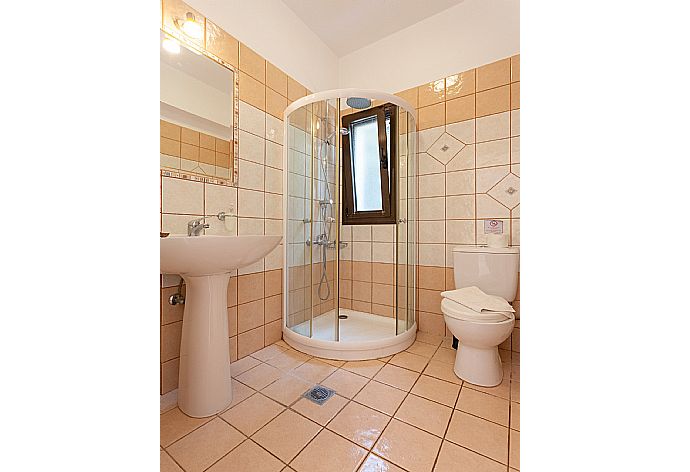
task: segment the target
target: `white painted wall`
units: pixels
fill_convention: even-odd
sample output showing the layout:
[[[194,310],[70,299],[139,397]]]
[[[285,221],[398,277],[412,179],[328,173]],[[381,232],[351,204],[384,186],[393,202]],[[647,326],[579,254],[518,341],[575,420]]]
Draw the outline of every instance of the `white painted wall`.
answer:
[[[393,93],[519,53],[519,0],[466,0],[464,2],[340,58],[339,63],[339,87],[362,87]]]
[[[212,21],[314,92],[338,87],[338,58],[295,14],[280,0],[186,0],[188,4],[206,16]]]

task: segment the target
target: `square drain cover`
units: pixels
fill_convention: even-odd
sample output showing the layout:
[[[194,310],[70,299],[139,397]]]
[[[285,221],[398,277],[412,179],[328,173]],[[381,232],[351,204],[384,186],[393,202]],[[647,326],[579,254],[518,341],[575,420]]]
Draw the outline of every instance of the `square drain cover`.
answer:
[[[305,392],[302,396],[321,406],[324,403],[335,394],[335,391],[326,387],[320,385],[316,385],[311,389]]]

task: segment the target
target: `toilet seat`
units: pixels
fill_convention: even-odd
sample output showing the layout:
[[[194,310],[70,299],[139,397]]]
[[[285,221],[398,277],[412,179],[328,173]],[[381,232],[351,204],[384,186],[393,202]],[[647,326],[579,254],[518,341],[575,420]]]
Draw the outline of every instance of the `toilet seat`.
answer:
[[[514,313],[510,312],[481,312],[475,311],[461,304],[449,299],[444,298],[441,303],[442,312],[447,316],[454,319],[479,323],[500,323],[512,320],[514,320]]]

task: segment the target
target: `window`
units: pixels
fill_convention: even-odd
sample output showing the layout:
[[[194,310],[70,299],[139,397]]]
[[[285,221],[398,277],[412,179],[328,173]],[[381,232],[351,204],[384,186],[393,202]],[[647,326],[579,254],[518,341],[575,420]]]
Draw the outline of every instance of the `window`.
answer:
[[[395,167],[395,145],[396,127],[397,106],[390,104],[385,104],[380,106],[342,117],[342,125],[348,132],[342,138],[343,172],[343,225],[369,224],[396,224]]]

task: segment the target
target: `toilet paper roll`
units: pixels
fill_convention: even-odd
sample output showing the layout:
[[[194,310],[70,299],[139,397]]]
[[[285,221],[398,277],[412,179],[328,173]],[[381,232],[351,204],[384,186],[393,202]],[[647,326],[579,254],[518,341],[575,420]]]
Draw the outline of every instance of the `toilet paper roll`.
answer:
[[[487,246],[494,248],[504,248],[508,247],[509,240],[508,238],[508,234],[495,234],[491,233],[486,235],[487,237]]]

